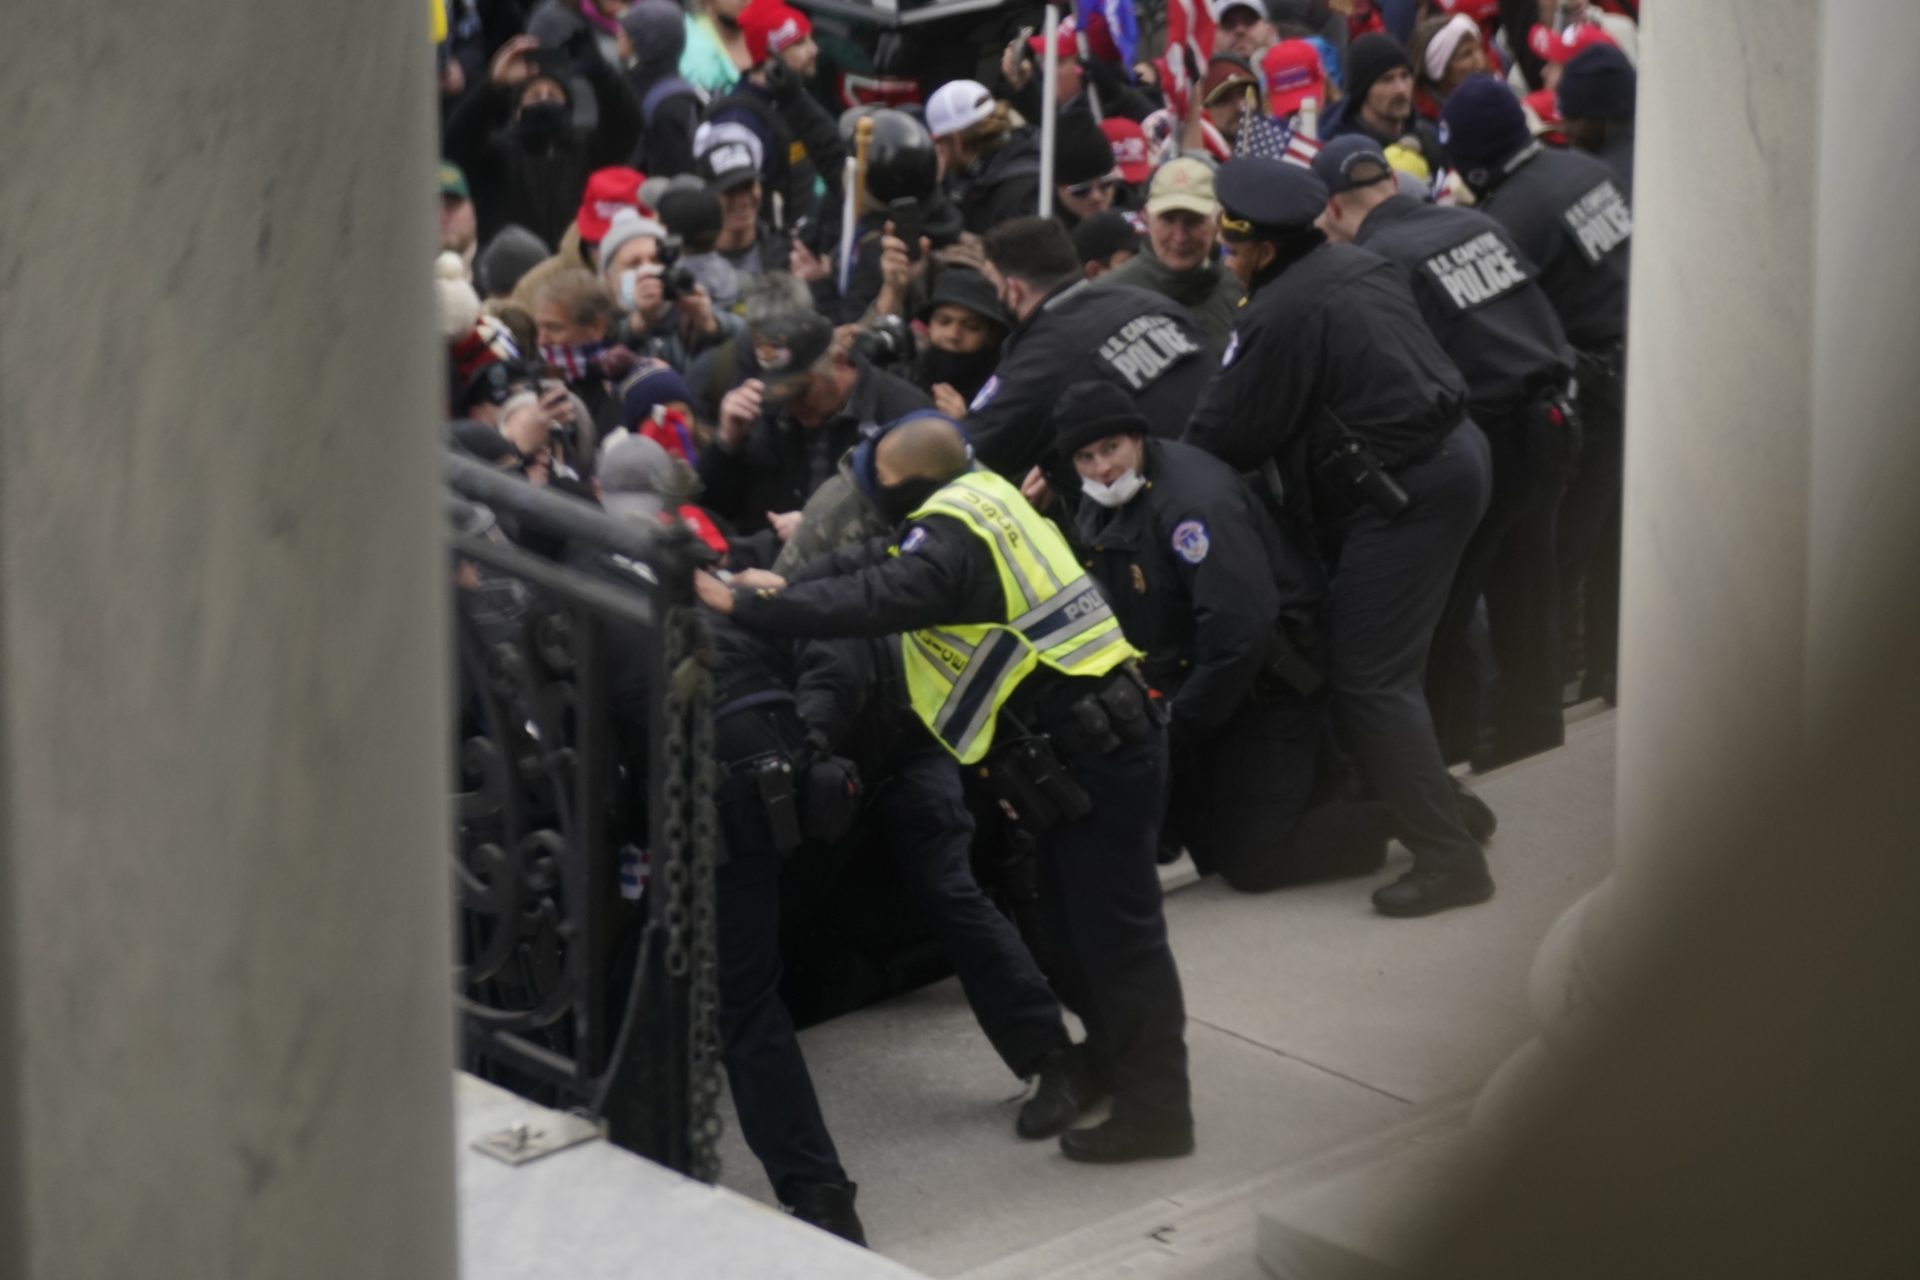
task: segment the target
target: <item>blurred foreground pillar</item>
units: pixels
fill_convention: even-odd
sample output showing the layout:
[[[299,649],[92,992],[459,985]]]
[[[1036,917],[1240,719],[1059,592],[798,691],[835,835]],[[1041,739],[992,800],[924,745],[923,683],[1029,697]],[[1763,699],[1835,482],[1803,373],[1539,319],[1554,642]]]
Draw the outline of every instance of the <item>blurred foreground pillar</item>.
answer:
[[[0,1032],[0,1275],[38,1280],[450,1280],[455,1268],[447,879],[444,564],[436,457],[440,367],[431,304],[433,93],[423,3],[382,0],[170,0],[165,5],[10,5],[0,66],[9,118],[0,181],[0,439],[0,870]]]
[[[1920,32],[1920,9],[1905,0],[1694,0],[1646,6],[1640,90],[1621,683],[1618,858],[1615,878],[1554,928],[1532,978],[1545,1043],[1503,1067],[1479,1108],[1504,1137],[1489,1177],[1449,1209],[1419,1273],[1480,1279],[1910,1274],[1912,1153],[1920,1138],[1920,1013],[1911,989],[1920,961],[1920,859],[1915,859],[1911,795],[1920,770],[1920,507],[1910,496],[1920,477],[1920,345],[1912,313],[1920,288],[1920,246],[1899,221],[1914,204],[1920,137],[1901,118],[1858,109],[1865,86],[1901,80]]]

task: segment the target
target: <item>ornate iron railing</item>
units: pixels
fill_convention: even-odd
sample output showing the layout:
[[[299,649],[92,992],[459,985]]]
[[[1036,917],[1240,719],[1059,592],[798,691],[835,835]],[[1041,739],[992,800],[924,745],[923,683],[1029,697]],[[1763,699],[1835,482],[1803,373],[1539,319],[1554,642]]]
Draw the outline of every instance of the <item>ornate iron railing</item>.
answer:
[[[456,986],[466,1067],[548,1105],[586,1111],[606,1124],[610,1139],[664,1165],[710,1181],[717,1175],[718,1039],[713,872],[716,838],[709,687],[690,577],[706,550],[684,531],[617,520],[582,501],[544,491],[467,458],[448,455],[458,683],[455,880],[459,953]]]

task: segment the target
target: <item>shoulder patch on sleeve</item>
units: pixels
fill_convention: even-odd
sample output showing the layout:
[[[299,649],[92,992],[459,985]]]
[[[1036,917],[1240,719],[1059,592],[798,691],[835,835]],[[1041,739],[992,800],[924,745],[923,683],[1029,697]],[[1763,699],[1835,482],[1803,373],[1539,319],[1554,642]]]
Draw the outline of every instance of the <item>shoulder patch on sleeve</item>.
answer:
[[[916,525],[906,534],[900,545],[900,552],[905,553],[912,553],[925,543],[928,535],[924,527]]]
[[[1204,561],[1211,547],[1206,526],[1202,521],[1190,520],[1181,523],[1174,528],[1171,537],[1171,546],[1174,553],[1189,564],[1197,565]]]
[[[1240,337],[1237,329],[1231,333],[1229,342],[1223,352],[1221,359],[1221,367],[1225,368],[1231,365],[1239,353]]]
[[[969,405],[970,410],[978,410],[986,406],[997,393],[1000,387],[1000,378],[996,375],[992,375],[982,386]]]

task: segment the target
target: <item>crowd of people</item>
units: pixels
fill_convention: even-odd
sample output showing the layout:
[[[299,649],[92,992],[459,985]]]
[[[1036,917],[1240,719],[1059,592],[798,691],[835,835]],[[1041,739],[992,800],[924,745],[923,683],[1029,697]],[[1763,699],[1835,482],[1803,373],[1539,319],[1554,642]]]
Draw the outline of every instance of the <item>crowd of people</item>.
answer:
[[[1613,697],[1638,6],[1573,0],[1166,0],[1166,48],[1146,58],[1127,0],[1083,0],[1054,43],[1024,34],[977,68],[888,105],[836,102],[809,14],[780,0],[435,0],[444,114],[439,280],[452,448],[628,519],[689,525],[719,559],[695,580],[712,641],[725,860],[717,874],[722,1051],[745,1137],[791,1212],[860,1241],[854,1198],[779,994],[778,889],[783,863],[864,824],[879,831],[1008,1070],[1036,1083],[1016,1127],[1090,1163],[1182,1156],[1194,1148],[1180,980],[1163,918],[1157,865],[1178,856],[1245,892],[1379,872],[1396,837],[1414,865],[1371,897],[1381,914],[1410,917],[1487,901],[1493,816],[1448,766],[1484,770],[1560,744],[1567,691]],[[975,875],[982,845],[1026,854],[1035,876],[1017,925]],[[558,559],[578,552],[529,530],[522,545]],[[1107,1097],[1110,1119],[1075,1127]]]

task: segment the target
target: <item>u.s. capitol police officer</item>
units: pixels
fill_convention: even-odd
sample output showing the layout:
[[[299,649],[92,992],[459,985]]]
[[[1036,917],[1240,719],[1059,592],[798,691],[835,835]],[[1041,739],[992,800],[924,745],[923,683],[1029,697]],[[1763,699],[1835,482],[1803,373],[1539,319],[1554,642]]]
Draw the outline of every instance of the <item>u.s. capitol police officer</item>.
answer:
[[[1318,768],[1326,716],[1319,616],[1326,585],[1309,551],[1285,539],[1243,477],[1216,457],[1184,442],[1149,439],[1147,424],[1117,387],[1097,381],[1070,386],[1054,416],[1057,450],[1075,468],[1083,498],[1075,514],[1079,543],[1129,639],[1146,651],[1144,673],[1167,707],[1172,766],[1165,845],[1184,842],[1202,873],[1217,873],[1234,889],[1254,891],[1380,869],[1392,831],[1391,814],[1379,803],[1314,802],[1325,781]]]
[[[1489,438],[1493,486],[1488,509],[1465,552],[1428,661],[1428,695],[1439,739],[1448,760],[1473,758],[1481,768],[1560,745],[1564,730],[1555,554],[1555,520],[1577,438],[1569,392],[1574,356],[1551,304],[1538,286],[1538,273],[1502,224],[1471,208],[1428,204],[1399,193],[1393,169],[1376,141],[1349,134],[1329,142],[1312,161],[1332,197],[1320,224],[1331,240],[1360,245],[1406,268],[1421,312],[1468,385],[1470,416]],[[1476,602],[1484,592],[1499,675],[1488,750],[1477,753],[1479,692],[1466,637]]]
[[[1560,511],[1558,532],[1560,581],[1563,592],[1584,579],[1585,696],[1613,696],[1617,636],[1626,331],[1632,224],[1629,202],[1607,163],[1587,153],[1544,148],[1529,134],[1522,106],[1504,83],[1490,76],[1474,76],[1450,96],[1443,111],[1444,137],[1451,159],[1487,214],[1507,227],[1519,249],[1540,269],[1540,282],[1574,348],[1583,441],[1579,462]]]
[[[967,432],[981,463],[1018,483],[1052,453],[1051,412],[1067,387],[1097,377],[1126,391],[1158,437],[1178,438],[1213,364],[1184,307],[1159,294],[1127,286],[1094,287],[1085,279],[1070,235],[1057,220],[1032,217],[1004,222],[985,238],[990,275],[1002,303],[1018,322],[1004,345],[997,370],[973,400],[967,417]]]
[[[1060,1147],[1072,1159],[1100,1163],[1188,1155],[1194,1147],[1182,991],[1166,932],[1155,856],[1166,767],[1166,737],[1134,667],[1136,657],[1096,584],[1078,564],[1063,535],[998,474],[974,468],[964,432],[952,420],[928,411],[892,424],[857,450],[854,471],[864,491],[899,528],[899,535],[821,558],[799,573],[791,586],[774,574],[740,574],[732,587],[702,573],[696,582],[703,602],[750,628],[803,636],[898,636],[913,711],[932,735],[961,765],[983,766],[995,790],[1039,843],[1042,899],[1061,947],[1054,984],[1087,1026],[1086,1042],[1045,1062],[1033,1105],[1068,1123],[1111,1082],[1113,1116],[1097,1127],[1061,1132]]]
[[[1284,492],[1289,520],[1318,534],[1330,564],[1327,638],[1335,724],[1416,859],[1413,870],[1372,896],[1381,913],[1407,917],[1486,900],[1494,888],[1481,847],[1464,826],[1421,687],[1427,651],[1460,557],[1488,502],[1489,466],[1486,439],[1465,414],[1467,385],[1425,324],[1402,272],[1382,257],[1350,245],[1330,245],[1315,225],[1329,201],[1325,184],[1303,166],[1245,156],[1223,166],[1215,182],[1229,262],[1249,293],[1220,365],[1195,411],[1188,438],[1242,470],[1270,470]]]

